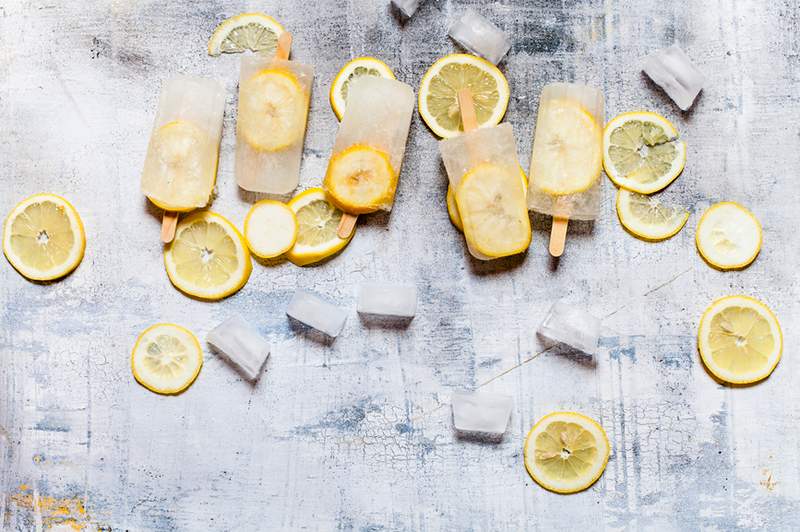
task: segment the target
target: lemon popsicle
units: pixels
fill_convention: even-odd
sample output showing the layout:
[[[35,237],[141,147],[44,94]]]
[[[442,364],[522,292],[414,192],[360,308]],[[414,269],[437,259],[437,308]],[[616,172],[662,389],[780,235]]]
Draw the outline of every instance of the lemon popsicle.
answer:
[[[604,119],[604,97],[598,89],[585,85],[562,83],[554,83],[544,87],[541,95],[532,150],[528,204],[531,210],[554,217],[550,251],[555,256],[562,254],[568,219],[593,220],[599,212],[601,195],[600,180],[602,165],[602,131]]]

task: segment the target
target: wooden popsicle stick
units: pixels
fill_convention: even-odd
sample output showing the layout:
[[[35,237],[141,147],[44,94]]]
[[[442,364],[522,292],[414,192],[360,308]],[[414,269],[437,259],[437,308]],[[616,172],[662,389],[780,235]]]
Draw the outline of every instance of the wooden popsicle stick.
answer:
[[[463,129],[465,132],[477,129],[478,125],[472,94],[469,88],[463,88],[458,91],[457,95],[460,111]]]
[[[345,239],[349,238],[354,230],[358,217],[358,215],[343,213],[340,223],[337,229],[337,234],[340,238]]]
[[[179,213],[174,211],[165,211],[162,218],[162,224],[161,239],[163,243],[171,243],[175,236]]]
[[[549,251],[552,257],[559,257],[562,255],[565,248],[565,243],[569,219],[568,217],[553,216],[549,247]]]
[[[279,60],[288,60],[290,53],[292,41],[292,37],[290,33],[285,31],[278,37],[277,48],[275,58]]]

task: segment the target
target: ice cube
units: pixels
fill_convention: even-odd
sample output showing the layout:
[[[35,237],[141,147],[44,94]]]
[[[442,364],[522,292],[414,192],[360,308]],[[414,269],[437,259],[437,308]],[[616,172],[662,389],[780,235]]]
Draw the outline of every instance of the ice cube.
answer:
[[[472,52],[483,57],[496,65],[510,49],[510,41],[507,35],[495,25],[469,7],[457,22],[452,25],[448,35],[462,46]]]
[[[454,426],[457,431],[472,433],[501,434],[505,432],[508,424],[513,404],[512,397],[506,395],[482,392],[466,393],[457,392],[452,395],[451,400]]]
[[[565,344],[589,355],[593,355],[596,351],[602,325],[601,320],[591,315],[582,307],[558,301],[552,306],[544,320],[538,328],[538,333],[551,340]]]
[[[677,105],[684,111],[689,109],[702,88],[706,77],[694,66],[684,52],[676,44],[665,49],[660,50],[647,57],[643,70],[656,84],[660,86]]]
[[[248,380],[257,380],[261,369],[270,353],[270,344],[257,331],[240,316],[235,315],[220,324],[207,334],[206,341],[226,356],[233,364],[237,366]]]
[[[357,307],[358,313],[403,318],[413,318],[416,312],[417,302],[417,290],[415,286],[387,284],[383,283],[366,283],[361,285]]]
[[[411,18],[418,8],[425,0],[392,0],[391,3],[407,18]]]
[[[334,338],[342,331],[346,318],[346,312],[341,308],[322,299],[315,294],[298,288],[294,294],[286,313],[291,317]]]

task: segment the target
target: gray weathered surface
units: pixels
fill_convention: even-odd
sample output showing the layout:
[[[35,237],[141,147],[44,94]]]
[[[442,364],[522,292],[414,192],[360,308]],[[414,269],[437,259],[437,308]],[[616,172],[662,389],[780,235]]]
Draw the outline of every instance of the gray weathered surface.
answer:
[[[527,167],[538,93],[545,82],[583,79],[604,87],[608,118],[626,110],[653,109],[672,119],[689,143],[688,166],[666,195],[693,208],[688,227],[668,242],[648,245],[624,233],[613,211],[614,187],[604,178],[604,212],[593,228],[573,225],[565,256],[554,270],[546,252],[548,222],[537,218],[533,244],[525,256],[488,264],[472,261],[444,209],[445,180],[434,137],[415,115],[394,212],[365,218],[344,254],[317,268],[255,265],[251,280],[237,295],[219,303],[202,303],[172,289],[162,265],[158,213],[139,193],[139,177],[161,82],[175,71],[208,75],[224,80],[229,92],[215,209],[240,225],[253,198],[238,191],[232,174],[237,57],[208,58],[205,43],[216,22],[244,10],[264,9],[295,33],[294,58],[314,63],[317,70],[300,188],[319,185],[337,126],[326,95],[339,66],[356,55],[377,55],[414,87],[433,60],[455,49],[445,29],[467,3],[430,0],[409,23],[400,24],[382,0],[350,0],[343,3],[267,2],[53,2],[13,0],[0,4],[0,212],[6,213],[24,196],[45,191],[67,195],[84,218],[88,237],[87,257],[73,275],[53,285],[31,284],[4,262],[0,266],[0,447],[7,460],[0,470],[0,523],[21,531],[60,522],[141,530],[262,529],[481,529],[642,528],[672,529],[799,528],[800,514],[798,345],[797,224],[800,49],[800,9],[793,0],[694,2],[586,1],[477,3],[473,7],[513,34],[513,48],[502,66],[513,93],[507,117],[515,129],[520,158]],[[258,385],[250,386],[208,349],[198,381],[180,397],[160,397],[139,386],[130,375],[129,353],[138,332],[156,321],[178,322],[200,337],[235,310],[253,321],[277,346]],[[694,347],[697,321],[710,300],[732,293],[752,294],[771,305],[783,324],[786,350],[773,376],[759,386],[737,389],[717,385],[705,372]],[[522,439],[538,417],[561,408],[583,412],[602,422],[612,443],[612,457],[600,482],[584,493],[563,498],[540,489],[525,473],[521,453]],[[693,249],[694,228],[703,209],[718,200],[738,200],[756,212],[764,227],[764,249],[754,264],[743,272],[723,273],[708,268]],[[533,331],[554,298],[564,295],[607,317],[608,335],[594,367],[551,351],[531,361],[541,349]],[[515,396],[510,428],[500,445],[460,441],[452,433],[448,402],[451,391],[479,387]],[[707,76],[708,84],[690,113],[682,113],[638,71],[644,54],[677,41]],[[384,279],[415,282],[421,290],[419,313],[408,328],[387,328],[360,321],[354,310],[357,282]],[[352,309],[343,334],[329,346],[291,326],[283,312],[296,285],[313,289]]]

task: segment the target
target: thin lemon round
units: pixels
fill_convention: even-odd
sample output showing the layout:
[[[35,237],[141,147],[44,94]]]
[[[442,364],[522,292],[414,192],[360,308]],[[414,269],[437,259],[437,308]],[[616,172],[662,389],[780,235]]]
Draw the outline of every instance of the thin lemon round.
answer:
[[[257,150],[271,152],[282,150],[294,144],[304,136],[306,125],[308,102],[308,96],[294,73],[285,68],[270,68],[257,72],[242,83],[240,88],[237,130],[248,144]]]
[[[173,285],[184,293],[201,299],[216,300],[229,296],[239,290],[247,281],[252,270],[250,253],[244,239],[234,225],[221,215],[208,211],[199,211],[188,216],[178,224],[174,240],[168,245],[164,252],[165,267],[169,278]]]
[[[27,198],[16,205],[6,218],[3,229],[3,251],[7,259],[20,274],[29,279],[37,281],[48,281],[58,279],[72,272],[80,263],[84,255],[86,242],[83,224],[76,210],[65,198],[52,194],[37,194]]]
[[[253,205],[247,215],[244,222],[244,235],[251,252],[257,256],[265,259],[277,257],[289,251],[294,245],[297,239],[298,229],[295,213],[289,206],[282,202],[274,200],[262,200]]]
[[[664,117],[656,113],[640,111],[619,114],[605,126],[603,143],[604,151],[603,163],[606,174],[616,185],[641,194],[650,194],[662,190],[678,177],[683,170],[686,160],[686,144],[679,137],[677,129]]]
[[[567,99],[555,99],[540,107],[536,125],[536,135],[532,151],[531,178],[536,187],[545,193],[558,196],[578,193],[588,190],[598,181],[602,168],[602,130],[591,114],[578,102]]]
[[[270,16],[262,13],[243,13],[225,20],[216,27],[208,43],[208,54],[212,56],[218,56],[222,53],[238,53],[247,50],[254,52],[260,52],[269,55],[276,51],[278,37],[285,31],[282,25]]]
[[[568,494],[585,490],[597,481],[605,469],[610,453],[610,446],[604,429],[594,420],[584,415],[573,412],[555,412],[542,417],[528,433],[524,446],[524,463],[529,474],[540,486],[553,492]]]
[[[751,384],[762,380],[769,376],[777,365],[781,357],[783,345],[782,331],[775,315],[765,304],[748,296],[734,295],[715,300],[704,313],[700,321],[698,336],[698,346],[704,365],[714,376],[723,381],[734,384]]]
[[[177,394],[189,387],[195,380],[203,364],[202,349],[195,335],[183,327],[168,323],[158,323],[144,330],[137,339],[131,355],[131,365],[134,378],[143,386],[157,394]]]
[[[448,138],[456,136],[463,132],[463,128],[457,96],[458,91],[468,87],[472,92],[478,127],[497,125],[505,115],[510,95],[508,81],[496,66],[482,58],[468,54],[451,54],[437,60],[425,73],[420,84],[418,99],[418,109],[423,120],[438,137]]]
[[[346,101],[350,83],[356,78],[367,75],[392,79],[396,79],[395,75],[391,69],[382,61],[373,57],[358,57],[345,64],[340,70],[334,79],[329,91],[329,98],[332,109],[339,120],[343,117],[346,107]]]
[[[696,230],[696,246],[703,259],[714,267],[723,270],[741,269],[751,264],[760,251],[762,243],[762,230],[760,222],[749,210],[735,202],[720,202],[709,207],[701,217]]]
[[[624,228],[635,236],[648,241],[658,241],[667,239],[678,233],[685,225],[689,217],[689,212],[685,208],[673,205],[665,205],[658,198],[629,191],[619,187],[617,194],[616,208],[619,219]]]
[[[324,180],[324,186],[333,202],[343,211],[353,214],[363,214],[376,211],[392,201],[397,184],[397,176],[386,153],[365,144],[355,144],[331,157]]]
[[[294,212],[297,220],[298,232],[295,244],[286,254],[287,258],[296,265],[302,266],[319,262],[334,255],[343,249],[351,240],[355,231],[346,239],[339,238],[337,230],[342,218],[343,213],[331,202],[323,189],[319,188],[311,188],[296,196],[287,204]]]
[[[448,187],[446,197],[446,205],[451,222],[458,230],[463,232],[463,226],[456,201],[455,194],[451,186],[449,184]],[[528,179],[523,170],[520,166],[520,175],[522,182],[523,188],[527,193],[528,183]]]

